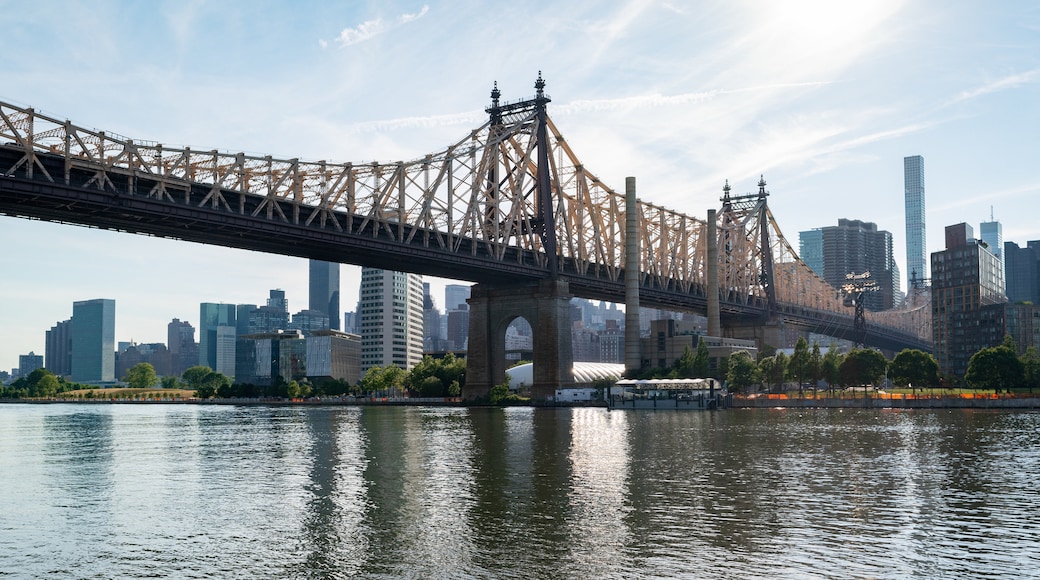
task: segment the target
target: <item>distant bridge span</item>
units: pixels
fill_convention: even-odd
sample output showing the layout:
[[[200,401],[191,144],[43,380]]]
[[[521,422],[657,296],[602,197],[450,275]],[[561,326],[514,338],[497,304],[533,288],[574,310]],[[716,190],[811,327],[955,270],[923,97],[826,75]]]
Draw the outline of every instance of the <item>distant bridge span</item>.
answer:
[[[534,99],[501,104],[496,86],[486,123],[446,149],[408,162],[355,164],[305,161],[171,147],[85,128],[0,101],[0,214],[330,261],[418,273],[481,283],[533,283],[558,277],[566,279],[573,295],[624,303],[625,199],[585,169],[545,111],[549,99],[540,78]],[[778,323],[893,350],[909,347],[930,351],[930,307],[926,300],[904,310],[867,314],[866,328],[859,328],[838,292],[813,273],[796,255],[767,207],[764,180],[757,195],[730,197],[727,184],[718,217],[720,307],[723,325]],[[640,301],[642,306],[704,313],[707,306],[706,221],[642,201],[638,203]]]

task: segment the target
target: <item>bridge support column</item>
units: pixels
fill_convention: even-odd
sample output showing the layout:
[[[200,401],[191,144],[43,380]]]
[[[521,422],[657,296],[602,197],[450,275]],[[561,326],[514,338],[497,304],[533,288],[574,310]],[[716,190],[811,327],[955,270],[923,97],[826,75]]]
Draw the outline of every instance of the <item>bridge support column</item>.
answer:
[[[573,363],[569,285],[566,280],[542,280],[536,285],[495,285],[479,284],[472,286],[469,301],[469,333],[467,359],[466,384],[462,394],[464,401],[477,401],[488,396],[491,387],[504,381],[506,375],[505,334],[510,322],[522,316],[530,323],[533,331],[533,383],[531,387],[532,400],[543,401],[554,395],[556,389],[573,385]]]
[[[783,347],[785,341],[783,324],[777,320],[771,320],[764,323],[760,321],[747,324],[731,324],[723,327],[723,335],[728,338],[747,340],[755,340],[756,347],[760,350],[767,345],[778,349]]]

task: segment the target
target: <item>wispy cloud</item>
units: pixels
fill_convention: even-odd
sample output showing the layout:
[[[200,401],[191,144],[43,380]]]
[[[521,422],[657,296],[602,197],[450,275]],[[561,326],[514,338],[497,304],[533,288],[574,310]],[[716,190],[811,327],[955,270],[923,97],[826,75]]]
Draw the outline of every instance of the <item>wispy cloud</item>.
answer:
[[[1025,72],[1001,78],[971,90],[964,91],[949,101],[947,104],[954,104],[989,94],[1015,88],[1034,81],[1036,78],[1040,77],[1040,69],[1034,69]]]
[[[425,4],[419,12],[402,14],[391,21],[386,21],[381,17],[363,22],[355,27],[343,29],[336,39],[337,44],[344,47],[364,42],[399,26],[418,20],[429,12],[429,6]],[[327,41],[319,40],[320,45],[324,48],[328,46]]]

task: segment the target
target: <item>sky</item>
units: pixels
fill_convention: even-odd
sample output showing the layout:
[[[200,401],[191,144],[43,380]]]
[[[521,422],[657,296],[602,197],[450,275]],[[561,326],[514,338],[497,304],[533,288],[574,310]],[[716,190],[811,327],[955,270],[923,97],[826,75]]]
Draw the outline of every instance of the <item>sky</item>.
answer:
[[[653,1],[484,2],[476,1],[281,2],[181,0],[162,2],[0,0],[5,32],[0,37],[0,100],[92,128],[168,145],[335,162],[408,161],[445,148],[482,124],[495,81],[508,101],[531,96],[540,70],[548,86],[550,116],[588,170],[620,193],[628,176],[635,176],[640,199],[699,217],[717,207],[726,179],[737,193],[754,193],[760,175],[768,182],[769,204],[786,238],[797,248],[798,232],[836,224],[839,218],[867,220],[890,232],[906,287],[903,157],[924,156],[928,253],[944,249],[944,226],[966,221],[976,229],[991,216],[1002,223],[1005,241],[1040,240],[1040,6],[1034,1],[899,0]],[[44,353],[45,330],[71,316],[74,300],[116,299],[116,341],[166,342],[166,325],[175,317],[197,326],[200,302],[264,303],[271,288],[285,289],[291,313],[307,308],[307,260],[0,216],[0,369],[16,368],[19,354]],[[341,267],[342,310],[353,310],[357,299],[360,268]],[[432,279],[435,301],[443,308],[443,280]]]

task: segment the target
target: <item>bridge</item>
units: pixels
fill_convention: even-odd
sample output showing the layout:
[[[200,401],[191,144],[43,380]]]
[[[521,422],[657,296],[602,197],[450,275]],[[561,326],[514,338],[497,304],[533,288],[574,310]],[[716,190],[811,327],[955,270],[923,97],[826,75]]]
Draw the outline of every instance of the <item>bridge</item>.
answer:
[[[547,112],[550,100],[540,74],[535,97],[504,103],[496,84],[485,123],[445,149],[408,161],[357,164],[285,159],[164,145],[91,129],[0,101],[0,214],[115,230],[342,263],[419,273],[473,282],[468,380],[478,394],[501,379],[504,368],[499,360],[506,323],[519,315],[529,318],[542,352],[568,353],[536,367],[536,389],[547,389],[569,381],[569,318],[565,305],[571,296],[625,303],[626,281],[638,287],[640,306],[703,313],[716,309],[723,335],[769,341],[780,328],[819,333],[886,349],[916,348],[931,351],[931,314],[928,296],[908,300],[905,308],[856,316],[845,297],[802,263],[769,210],[765,180],[749,195],[732,195],[728,182],[723,189],[720,207],[701,219],[634,198],[634,189],[618,194],[582,164]],[[626,267],[638,259],[638,270]]]

